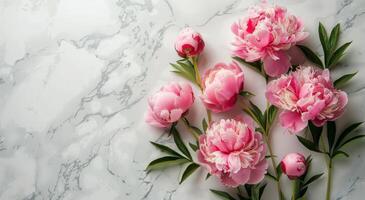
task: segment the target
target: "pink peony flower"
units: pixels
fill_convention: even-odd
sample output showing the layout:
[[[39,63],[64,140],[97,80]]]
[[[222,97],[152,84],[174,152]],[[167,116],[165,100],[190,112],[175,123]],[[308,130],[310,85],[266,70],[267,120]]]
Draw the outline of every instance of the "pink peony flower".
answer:
[[[192,88],[189,84],[185,83],[172,83],[163,87],[156,93],[149,97],[148,102],[149,106],[148,107],[148,111],[146,117],[146,122],[153,126],[160,127],[167,127],[173,123],[179,120],[182,116],[192,105],[194,101],[194,96]]]
[[[214,112],[223,112],[228,110],[232,108],[236,102],[239,92],[243,90],[244,82],[244,78],[243,73],[240,67],[234,61],[228,65],[221,63],[216,64],[214,67],[206,71],[203,77],[202,81],[203,93],[201,99],[206,107]]]
[[[303,32],[304,27],[300,19],[299,20],[296,16],[288,14],[285,8],[277,6],[273,7],[265,3],[249,8],[248,15],[238,22],[232,25],[231,29],[235,36],[235,40],[233,44],[235,48],[233,52],[234,56],[239,57],[249,62],[252,62],[260,60],[263,62],[266,74],[272,77],[276,77],[284,73],[286,73],[291,65],[287,51],[298,42],[303,40],[308,36],[308,32]]]
[[[292,180],[297,178],[303,175],[306,171],[307,170],[306,161],[305,157],[302,154],[298,153],[291,153],[287,155],[286,155],[281,162],[281,166],[282,172],[288,176],[288,178]]]
[[[198,56],[203,50],[205,45],[201,35],[197,32],[192,29],[192,28],[189,27],[184,29],[179,33],[175,43],[175,48],[180,57],[191,57]]]
[[[214,175],[220,178],[223,183],[228,186],[235,187],[242,184],[256,184],[263,180],[267,170],[268,166],[267,162],[265,158],[266,153],[266,149],[263,143],[261,134],[255,132],[255,129],[253,123],[250,119],[243,119],[237,120],[231,119],[223,120],[216,122],[212,122],[205,134],[201,135],[199,139],[200,144],[200,148],[197,153],[199,162],[208,169],[210,174]]]
[[[310,120],[317,126],[322,126],[327,121],[332,121],[337,119],[343,112],[348,101],[346,92],[335,89],[331,81],[329,72],[327,69],[323,70],[312,67],[300,67],[294,72],[282,76],[278,79],[270,82],[267,87],[266,96],[270,103],[284,110],[279,117],[280,122],[282,126],[287,128],[292,132],[296,133],[302,130],[307,126],[308,120]]]

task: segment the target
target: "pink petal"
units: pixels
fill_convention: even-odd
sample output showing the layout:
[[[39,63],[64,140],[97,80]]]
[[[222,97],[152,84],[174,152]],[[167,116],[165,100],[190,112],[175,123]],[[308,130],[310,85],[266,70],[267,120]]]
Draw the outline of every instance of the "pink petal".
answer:
[[[230,167],[230,169],[233,173],[237,173],[240,170],[241,166],[241,161],[239,155],[230,154],[228,157],[228,163]]]
[[[325,101],[323,100],[317,100],[314,104],[310,106],[309,110],[306,112],[302,113],[302,119],[305,120],[311,120],[315,118],[323,109],[325,106]]]
[[[148,111],[145,115],[145,119],[146,123],[150,124],[151,125],[156,127],[163,128],[167,127],[170,124],[166,123],[161,123],[161,121],[156,119],[153,114],[152,111]]]
[[[281,75],[282,74],[286,73],[291,66],[289,59],[287,55],[284,51],[279,51],[275,54],[278,58],[279,59],[275,60],[270,56],[267,56],[263,59],[264,67],[266,74],[267,74],[272,77],[277,77]]]
[[[298,47],[294,46],[290,48],[287,52],[287,54],[290,58],[290,63],[293,65],[300,65],[304,63],[305,61],[305,55],[303,53]]]
[[[181,109],[174,109],[170,111],[170,122],[175,122],[179,120],[183,113],[183,110]]]
[[[256,184],[260,182],[264,179],[266,172],[267,172],[268,164],[265,158],[261,161],[255,166],[256,168],[252,170],[251,171],[250,177],[248,181],[247,180],[247,184]]]
[[[304,129],[307,125],[308,121],[303,121],[301,117],[300,113],[288,111],[283,111],[280,115],[279,117],[280,123],[283,127],[287,128],[290,132],[295,133],[296,133]]]
[[[223,184],[232,187],[237,187],[238,185],[245,184],[248,180],[250,176],[250,170],[246,168],[242,168],[241,170],[236,173],[231,174],[227,173],[222,174],[221,176],[221,180]]]

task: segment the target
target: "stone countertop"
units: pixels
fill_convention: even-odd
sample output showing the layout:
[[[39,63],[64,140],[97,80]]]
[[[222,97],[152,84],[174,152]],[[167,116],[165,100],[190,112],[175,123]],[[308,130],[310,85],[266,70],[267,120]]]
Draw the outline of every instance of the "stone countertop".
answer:
[[[0,6],[0,200],[32,199],[36,200],[47,199],[89,199],[155,200],[218,199],[209,192],[209,188],[228,190],[222,187],[214,177],[204,181],[205,172],[201,169],[180,186],[177,182],[182,170],[178,167],[147,174],[144,170],[147,163],[162,154],[149,144],[149,140],[172,144],[171,139],[162,134],[163,130],[150,127],[144,123],[143,116],[147,106],[146,99],[149,94],[167,82],[174,80],[183,80],[171,73],[169,63],[178,59],[173,47],[174,39],[181,28],[191,26],[202,34],[206,43],[206,48],[201,58],[201,71],[218,62],[229,62],[232,37],[229,26],[241,17],[248,6],[258,2],[250,0],[186,0],[182,1],[164,0],[2,0]],[[344,115],[339,120],[339,130],[353,121],[364,121],[365,73],[364,62],[365,0],[278,0],[273,2],[286,7],[289,11],[303,19],[306,29],[311,35],[305,43],[321,53],[317,32],[318,21],[322,21],[328,28],[340,22],[343,29],[341,42],[354,41],[342,63],[333,72],[332,77],[336,78],[345,73],[360,71],[345,89],[349,95],[349,105]],[[363,142],[359,142],[346,149],[351,153],[351,158],[340,158],[335,161],[333,199],[340,200],[360,200],[365,193],[365,163]],[[297,151],[310,155],[298,142],[296,138],[285,131],[279,125],[273,128],[274,153],[280,158],[287,153]],[[265,82],[260,76],[246,66],[242,66],[246,76],[245,89],[256,93],[252,100],[262,108],[265,104],[264,94]],[[308,199],[324,199],[326,182],[324,177],[312,185],[308,194]],[[197,100],[189,116],[196,125],[206,114]],[[313,173],[326,170],[323,155],[313,154],[314,160]],[[262,198],[272,200],[276,198],[274,184],[268,179],[269,184]],[[286,178],[282,177],[285,194],[290,195],[291,186]],[[214,115],[215,119],[231,116],[237,113]],[[183,134],[186,140],[191,140],[188,134]]]

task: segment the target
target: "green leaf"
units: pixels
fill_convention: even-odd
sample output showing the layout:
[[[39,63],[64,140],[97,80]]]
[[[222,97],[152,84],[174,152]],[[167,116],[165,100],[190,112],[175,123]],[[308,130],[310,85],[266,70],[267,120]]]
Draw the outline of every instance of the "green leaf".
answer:
[[[305,55],[312,63],[316,64],[322,68],[324,68],[324,66],[321,60],[320,59],[312,50],[305,46],[301,45],[297,45]]]
[[[186,156],[191,160],[192,160],[191,154],[190,153],[187,148],[183,142],[177,129],[175,128],[177,127],[172,127],[172,131],[171,129],[173,135],[174,141],[179,150]]]
[[[247,97],[256,96],[254,94],[248,91],[242,91],[238,94],[243,97]]]
[[[231,196],[231,195],[226,192],[217,190],[210,189],[210,191],[219,197],[221,198],[219,199],[226,200],[235,200],[235,198]]]
[[[180,184],[193,173],[200,167],[199,165],[195,163],[191,163],[185,170],[186,171],[184,171],[179,183]]]
[[[305,188],[301,188],[301,189],[296,195],[296,199],[299,199],[304,196],[307,191],[308,187],[303,187]]]
[[[193,151],[197,151],[199,149],[197,145],[190,143],[189,144],[189,145]]]
[[[324,52],[324,53],[326,59],[329,55],[329,50],[328,37],[327,32],[325,28],[321,22],[319,22],[319,24],[318,31],[321,44]]]
[[[345,138],[349,135],[361,125],[364,123],[362,122],[356,122],[358,123],[354,123],[347,127],[341,134],[338,138],[336,143],[335,145],[335,149],[339,149],[340,145]]]
[[[203,118],[202,122],[202,126],[205,133],[208,127],[208,125],[205,119],[206,118]]]
[[[365,137],[365,135],[359,135],[355,136],[347,140],[341,145],[340,145],[339,149],[340,148],[346,145],[346,144],[350,144],[349,143],[362,138]]]
[[[312,160],[312,156],[310,154],[305,160],[305,161],[307,168],[306,173],[305,171],[304,177],[302,176],[304,179],[307,174],[311,165]]]
[[[163,169],[169,167],[179,165],[190,161],[186,160],[188,159],[182,158],[171,156],[165,156],[167,157],[162,157],[154,160],[150,162],[146,169],[146,170],[150,171],[159,169]]]
[[[267,159],[272,157],[274,158],[278,157],[275,155],[271,155],[273,156],[269,155],[266,155],[265,158]]]
[[[315,175],[311,177],[311,178],[306,181],[302,187],[306,187],[315,181],[323,175],[323,173],[322,173]]]
[[[349,157],[349,154],[343,151],[337,150],[339,151],[336,151],[332,157],[333,158],[335,158],[337,156],[344,155],[342,156]]]
[[[184,158],[183,156],[178,153],[174,150],[164,145],[160,144],[150,141],[150,143],[163,152],[164,152],[173,156],[178,156],[176,157]]]
[[[177,64],[171,63],[169,64],[176,70],[180,72],[181,71],[185,71],[185,69],[181,66]]]
[[[181,65],[178,61],[177,64],[170,63],[171,66],[178,71],[188,75],[195,81],[195,73],[194,69],[188,66]]]
[[[201,130],[198,128],[194,126],[190,126],[191,128],[196,134],[201,135],[203,134]]]
[[[274,122],[278,109],[273,105],[271,105],[268,109],[268,122],[270,125]]]
[[[329,152],[332,152],[333,145],[335,140],[336,132],[336,123],[333,121],[328,121],[327,124],[327,138],[329,146]]]
[[[332,55],[329,60],[328,66],[330,67],[338,63],[339,60],[343,57],[344,53],[348,47],[349,47],[352,42],[347,42],[349,43],[346,43],[337,49]]]
[[[250,110],[254,115],[255,117],[258,121],[260,126],[265,129],[266,125],[263,113],[261,111],[255,104],[250,101],[251,108]]]
[[[259,192],[259,198],[260,200],[262,196],[265,189],[267,185],[266,183],[264,184],[261,186],[260,185]]]
[[[249,197],[250,196],[251,198],[252,194],[252,188],[253,186],[249,184],[245,184],[244,186],[246,191]]]
[[[260,61],[252,62],[248,62],[244,60],[241,58],[237,57],[233,57],[233,59],[244,65],[248,65],[256,71],[261,74],[262,70],[262,63]]]
[[[205,178],[206,181],[211,175],[210,173],[209,173],[208,172]]]
[[[332,53],[336,48],[339,40],[340,30],[340,24],[338,23],[332,30],[330,35],[329,42],[329,48],[331,52]]]
[[[318,127],[314,125],[310,120],[308,125],[310,132],[312,136],[313,141],[317,148],[319,145],[319,141],[322,133],[323,127]]]
[[[265,134],[265,130],[264,130],[260,127],[259,127],[255,128],[256,133],[257,132],[260,132],[261,134]],[[257,123],[258,123],[258,122],[257,121]]]
[[[194,83],[197,84],[195,77],[195,73],[194,68],[191,62],[187,59],[183,59],[178,61],[177,62],[176,64],[170,63],[170,64],[175,70],[171,72],[173,72],[182,77],[189,80]]]
[[[237,194],[237,195],[239,198],[239,200],[253,200],[250,198],[245,197],[240,194]]]
[[[268,172],[265,174],[265,175],[270,178],[276,181],[278,181],[278,179],[273,175]]]
[[[313,151],[317,152],[322,153],[318,148],[312,141],[308,140],[303,137],[297,135],[297,137],[300,143],[302,144],[308,149],[312,151]]]
[[[171,71],[174,73],[186,79],[187,79],[192,82],[195,83],[195,77],[193,77],[187,73],[182,71]]]
[[[334,81],[334,87],[339,88],[344,87],[342,86],[346,85],[346,83],[352,79],[358,72],[356,72],[354,73],[346,74],[342,76],[338,79]]]
[[[182,60],[178,60],[177,63],[181,66],[185,68],[187,70],[191,70],[189,71],[194,72],[194,68],[193,64],[188,60],[190,59],[180,59]]]
[[[184,123],[185,123],[185,124],[190,130],[191,131],[193,132],[194,137],[199,137],[199,135],[202,135],[202,131],[198,128],[194,126],[191,125],[187,118],[183,117],[185,118],[182,118]]]
[[[321,22],[319,22],[319,24],[318,31],[321,43],[323,47],[327,47],[328,45],[328,37],[327,32],[325,28]]]
[[[277,171],[278,178],[280,178],[282,174],[282,171],[281,164],[278,164],[276,168],[276,173]]]

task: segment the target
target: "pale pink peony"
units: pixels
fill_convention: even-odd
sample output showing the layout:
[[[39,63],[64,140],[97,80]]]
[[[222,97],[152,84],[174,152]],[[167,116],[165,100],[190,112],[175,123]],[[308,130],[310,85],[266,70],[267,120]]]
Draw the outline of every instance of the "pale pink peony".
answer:
[[[191,86],[187,83],[171,83],[161,88],[161,89],[156,93],[149,97],[148,102],[149,106],[148,107],[148,111],[146,115],[146,122],[153,126],[160,127],[167,127],[173,123],[179,120],[182,116],[192,105],[194,101],[194,95]]]
[[[185,58],[186,57],[191,57],[198,56],[203,50],[205,45],[201,35],[197,32],[192,29],[193,28],[188,27],[188,28],[183,29],[179,34],[175,42],[175,49],[180,56]]]
[[[287,51],[298,42],[304,40],[308,35],[308,33],[303,31],[304,27],[300,19],[299,20],[296,16],[288,14],[285,8],[277,6],[271,6],[266,3],[262,3],[262,4],[251,7],[248,12],[248,15],[238,22],[232,25],[231,29],[235,36],[233,55],[250,62],[261,60],[263,63],[266,74],[272,77],[276,77],[288,71],[289,67],[291,67],[290,58]]]
[[[286,155],[281,162],[281,166],[282,172],[288,176],[288,178],[292,180],[297,178],[301,176],[305,173],[307,169],[306,160],[304,156],[302,154],[298,153],[291,153],[287,155]]]
[[[234,62],[229,64],[219,63],[210,69],[205,72],[202,81],[203,93],[201,99],[206,107],[214,112],[223,112],[228,110],[232,108],[236,103],[239,92],[243,90],[244,82],[244,77],[243,72],[239,66]]]
[[[214,175],[220,178],[223,184],[233,187],[244,184],[256,184],[263,180],[267,170],[268,166],[267,162],[265,158],[266,153],[266,149],[263,143],[261,134],[255,132],[255,129],[252,120],[248,119],[238,119],[240,120],[229,119],[211,123],[205,134],[201,135],[199,139],[200,144],[200,148],[197,153],[199,162],[208,169],[210,174]]]
[[[340,90],[335,89],[331,81],[329,72],[327,69],[323,70],[312,67],[305,67],[301,66],[294,72],[292,72],[288,75],[283,75],[278,79],[270,82],[267,87],[266,96],[270,103],[284,110],[279,117],[280,122],[283,127],[288,128],[290,132],[298,132],[302,130],[306,127],[309,120],[310,120],[317,126],[322,126],[327,121],[334,121],[342,114],[348,101],[346,93]]]

